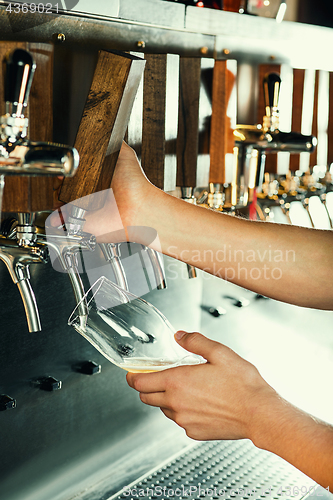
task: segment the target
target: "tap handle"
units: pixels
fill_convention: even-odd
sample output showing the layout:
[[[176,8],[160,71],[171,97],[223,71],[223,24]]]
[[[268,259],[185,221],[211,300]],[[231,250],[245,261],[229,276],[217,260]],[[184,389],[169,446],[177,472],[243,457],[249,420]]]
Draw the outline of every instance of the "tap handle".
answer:
[[[279,111],[278,109],[281,80],[280,76],[276,73],[268,73],[264,78],[263,84],[264,92],[265,114],[263,121],[263,127],[265,131],[269,130],[272,131],[279,129]]]
[[[24,109],[27,105],[29,94],[36,65],[30,53],[22,49],[15,49],[8,57],[6,61],[5,86],[5,90],[4,95],[7,107],[6,111],[13,116],[20,118],[24,116]]]
[[[278,110],[279,97],[281,82],[281,77],[276,73],[268,73],[264,78],[263,84],[264,88],[264,92],[265,106],[267,116],[270,116],[272,109]]]

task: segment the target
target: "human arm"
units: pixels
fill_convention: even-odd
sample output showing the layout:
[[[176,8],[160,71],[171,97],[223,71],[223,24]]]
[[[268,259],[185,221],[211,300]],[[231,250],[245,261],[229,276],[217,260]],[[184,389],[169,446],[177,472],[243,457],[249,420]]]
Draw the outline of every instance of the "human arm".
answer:
[[[264,380],[254,366],[240,357],[228,347],[208,339],[197,333],[184,335],[179,341],[180,345],[189,351],[203,355],[208,361],[205,365],[185,366],[148,374],[127,373],[127,380],[130,386],[140,392],[140,397],[143,402],[150,405],[160,407],[164,414],[186,430],[187,436],[199,440],[232,439],[248,438],[258,447],[279,455],[320,484],[333,490],[333,427],[296,408],[278,395]]]
[[[135,231],[134,227],[148,226],[153,228],[158,232],[159,242],[155,249],[215,275],[233,282],[243,287],[272,298],[301,306],[328,309],[333,309],[333,269],[331,263],[331,254],[333,246],[333,232],[292,226],[258,222],[238,218],[204,208],[192,205],[163,192],[151,184],[145,176],[132,149],[124,144],[117,165],[112,183],[112,187],[122,223],[125,228],[131,227],[133,241],[144,244],[154,245],[144,239],[144,231]],[[93,233],[102,241],[111,240],[116,231],[120,229],[119,224],[114,224],[114,208],[110,202],[102,210],[88,215],[85,230]]]

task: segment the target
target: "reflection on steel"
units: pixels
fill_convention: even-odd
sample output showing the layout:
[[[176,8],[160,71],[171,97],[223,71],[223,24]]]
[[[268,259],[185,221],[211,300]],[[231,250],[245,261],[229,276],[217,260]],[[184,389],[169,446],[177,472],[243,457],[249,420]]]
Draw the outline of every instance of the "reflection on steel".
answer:
[[[8,140],[0,142],[0,172],[7,175],[16,175],[20,174],[25,175],[73,176],[79,163],[79,157],[77,152],[74,148],[70,148],[66,146],[60,146],[39,142],[32,142],[22,139],[18,139],[13,146]]]

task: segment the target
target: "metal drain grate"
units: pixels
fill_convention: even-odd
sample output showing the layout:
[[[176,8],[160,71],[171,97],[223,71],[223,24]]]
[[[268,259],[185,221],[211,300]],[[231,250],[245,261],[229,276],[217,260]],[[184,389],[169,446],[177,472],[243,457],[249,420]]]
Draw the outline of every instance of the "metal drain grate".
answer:
[[[181,453],[174,456],[172,460],[164,463],[111,497],[109,500],[119,500],[145,498],[151,500],[165,500],[173,497],[179,500],[190,498],[197,498],[233,500],[263,500],[267,498],[275,500],[301,499],[315,487],[316,483],[279,457],[257,448],[249,441],[231,441],[205,442],[192,446]]]

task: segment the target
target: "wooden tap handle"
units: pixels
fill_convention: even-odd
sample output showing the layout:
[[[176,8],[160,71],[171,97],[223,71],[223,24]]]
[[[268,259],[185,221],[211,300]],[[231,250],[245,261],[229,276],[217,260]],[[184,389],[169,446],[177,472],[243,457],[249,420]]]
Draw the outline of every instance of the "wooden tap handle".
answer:
[[[227,67],[228,61],[217,60],[215,63],[213,76],[212,109],[211,131],[210,144],[210,167],[209,182],[222,184],[226,182],[226,169],[225,160],[226,154],[232,154],[234,145],[233,134],[233,129],[231,125],[231,119],[227,114],[228,105],[235,82],[235,76]],[[236,121],[235,115],[232,121]],[[236,113],[236,107],[233,112]]]
[[[80,156],[80,162],[76,176],[64,179],[59,196],[61,202],[73,204],[86,210],[97,210],[104,205],[106,193],[96,197],[87,196],[97,192],[106,190],[110,187],[114,169],[125,134],[136,92],[142,76],[145,64],[144,60],[127,53],[99,51],[96,68],[79,127],[74,145]]]
[[[178,122],[178,90],[179,68],[179,56],[171,54],[146,54],[145,58],[147,62],[144,80],[143,111],[142,150],[142,165],[149,180],[158,187],[167,191],[172,191],[176,185],[176,146]]]
[[[177,186],[182,187],[196,187],[197,169],[198,145],[199,141],[199,103],[200,91],[201,69],[201,58],[192,58],[180,57],[179,88],[179,113],[178,126],[177,149]]]

